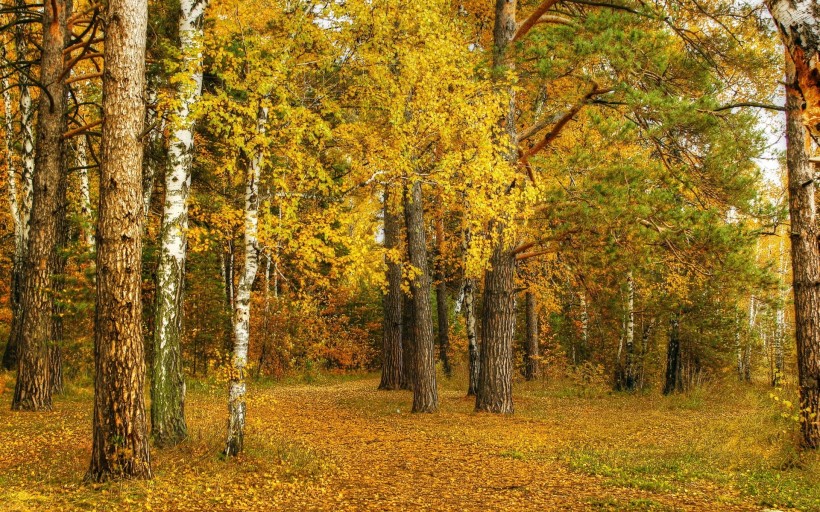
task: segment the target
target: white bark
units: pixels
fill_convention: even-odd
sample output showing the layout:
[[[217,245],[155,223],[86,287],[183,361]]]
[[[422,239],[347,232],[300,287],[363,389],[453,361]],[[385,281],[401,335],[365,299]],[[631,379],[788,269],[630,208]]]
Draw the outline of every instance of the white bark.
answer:
[[[13,137],[14,133],[12,103],[10,92],[7,79],[4,76],[0,82],[0,86],[3,90],[4,119],[5,125],[5,136],[4,140],[6,155],[8,187],[8,192],[11,216],[14,226],[15,256],[23,251],[23,226],[21,220],[18,196],[17,171],[13,154]]]
[[[94,224],[91,206],[90,191],[87,163],[86,147],[84,136],[77,139],[76,154],[76,161],[78,168],[78,177],[80,186],[81,214],[85,223],[84,229],[86,245],[93,251],[95,245]]]
[[[21,234],[23,247],[21,257],[23,256],[28,245],[29,231],[29,222],[33,198],[33,176],[35,163],[34,146],[34,110],[27,79],[20,73],[19,86],[19,114],[21,121],[21,150],[22,164],[20,186],[21,198],[19,202],[19,213],[22,230]],[[27,44],[21,27],[19,28],[16,37],[16,52],[18,60],[28,60]]]
[[[259,199],[258,191],[262,162],[262,152],[260,148],[251,159],[246,181],[244,231],[245,258],[244,267],[236,291],[234,317],[234,345],[229,396],[229,410],[228,439],[225,454],[229,456],[236,455],[242,451],[246,408],[245,401],[246,388],[245,379],[245,370],[248,354],[251,307],[251,293],[258,269],[258,243],[257,239]],[[257,129],[260,134],[264,134],[268,113],[267,108],[260,108],[258,114]]]
[[[579,293],[580,306],[581,308],[582,346],[585,350],[588,345],[589,331],[589,319],[587,302],[585,295],[585,291],[581,290]],[[578,364],[577,357],[576,348],[573,344],[573,352],[572,354],[573,364]]]

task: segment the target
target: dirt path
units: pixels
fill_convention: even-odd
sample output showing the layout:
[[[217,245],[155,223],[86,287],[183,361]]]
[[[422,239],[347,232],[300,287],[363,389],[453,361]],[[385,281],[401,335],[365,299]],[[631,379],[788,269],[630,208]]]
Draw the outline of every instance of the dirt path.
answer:
[[[282,420],[271,426],[273,432],[294,437],[317,448],[336,463],[339,472],[329,483],[334,491],[323,496],[301,496],[292,503],[311,510],[580,510],[588,509],[760,510],[733,497],[733,505],[715,499],[713,490],[693,486],[684,494],[662,494],[607,485],[600,478],[572,472],[554,456],[526,457],[514,447],[537,446],[541,452],[548,453],[559,447],[561,430],[555,423],[515,417],[509,418],[471,413],[472,402],[454,391],[442,393],[443,412],[436,415],[410,415],[401,407],[410,402],[410,394],[373,391],[377,382],[367,380],[325,388],[283,388],[275,393]]]

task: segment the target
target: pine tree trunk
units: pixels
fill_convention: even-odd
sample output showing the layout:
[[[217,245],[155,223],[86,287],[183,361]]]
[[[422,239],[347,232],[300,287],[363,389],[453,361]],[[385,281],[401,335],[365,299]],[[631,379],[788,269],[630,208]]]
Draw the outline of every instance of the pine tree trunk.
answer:
[[[802,102],[800,91],[800,77],[795,78],[795,68],[787,56],[787,132],[787,159],[791,236],[794,302],[802,439],[803,444],[810,448],[820,448],[820,247],[818,243],[817,207],[814,182],[815,170],[810,163],[805,149],[806,133],[798,116]]]
[[[188,198],[190,190],[194,145],[193,120],[189,112],[201,95],[202,81],[200,41],[202,37],[202,20],[207,1],[182,0],[179,27],[181,62],[180,73],[185,75],[177,92],[178,107],[174,113],[169,148],[169,169],[165,177],[165,198],[162,221],[159,262],[157,273],[157,295],[151,394],[152,437],[158,446],[173,446],[186,438],[188,432],[184,414],[185,394],[185,382],[181,351],[183,331],[183,304],[188,222]]]
[[[467,396],[475,396],[477,392],[480,369],[480,347],[477,336],[476,327],[475,300],[475,281],[471,278],[466,278],[464,285],[464,306],[465,328],[468,344],[469,374],[469,380]]]
[[[539,327],[536,299],[533,292],[527,291],[525,295],[526,337],[525,348],[526,350],[525,355],[526,359],[525,364],[525,379],[529,381],[540,378]]]
[[[29,79],[25,73],[19,73],[18,81],[19,99],[19,113],[21,126],[21,176],[19,185],[18,214],[15,222],[19,222],[20,231],[15,240],[15,251],[12,269],[12,280],[10,294],[10,307],[12,311],[12,319],[8,342],[2,360],[3,369],[11,370],[17,368],[17,351],[22,330],[22,311],[21,304],[23,289],[25,262],[30,230],[30,219],[33,197],[33,176],[35,164],[34,147],[34,116],[33,105],[29,88]],[[27,24],[20,23],[15,26],[15,52],[17,61],[29,61],[27,41]],[[15,5],[21,7],[25,5],[25,0],[16,0]],[[24,11],[20,11],[17,16],[22,17]]]
[[[482,312],[482,341],[478,389],[476,396],[476,411],[513,414],[512,387],[513,353],[512,347],[515,325],[514,296],[515,256],[506,248],[504,221],[497,222],[493,229],[497,238],[490,262],[492,269],[485,274],[484,305]],[[513,69],[513,63],[507,54],[517,28],[515,0],[496,0],[494,31],[493,66],[498,74],[497,80],[504,77],[503,71]],[[504,84],[509,101],[503,118],[499,124],[505,133],[503,143],[509,146],[503,157],[514,166],[518,159],[516,123],[515,90],[508,84]]]
[[[38,131],[29,240],[21,301],[22,319],[18,350],[17,379],[12,408],[18,410],[47,410],[51,408],[52,383],[50,375],[52,347],[55,340],[53,327],[55,271],[60,222],[64,200],[58,196],[65,191],[63,171],[63,134],[65,130],[65,87],[62,79],[63,65],[63,50],[67,33],[66,22],[68,6],[64,0],[55,0],[45,5],[43,13],[43,32],[40,82],[48,85],[47,90],[40,96],[38,108]]]
[[[144,95],[147,0],[109,0],[104,18],[106,25],[104,52],[105,72],[103,79],[103,112],[105,121],[102,130],[97,262],[97,289],[95,335],[95,363],[96,367],[92,454],[87,479],[95,482],[118,478],[151,478],[151,471],[144,395],[145,369],[142,321],[141,268],[142,262],[142,134],[145,114]]]
[[[512,344],[515,332],[514,284],[515,280],[515,256],[500,245],[495,248],[491,260],[491,269],[485,273],[484,302],[482,318],[482,331],[483,341],[480,353],[480,366],[478,388],[476,396],[476,411],[510,414],[514,412],[512,396],[512,383],[513,359]]]
[[[413,401],[412,413],[435,412],[438,408],[432,315],[430,302],[431,282],[428,262],[422,198],[421,181],[416,181],[411,186],[404,199],[409,260],[416,274],[412,280],[414,320],[413,325],[414,356]]]
[[[403,293],[401,288],[402,278],[402,266],[400,261],[395,261],[388,254],[386,258],[387,292],[383,299],[384,318],[383,323],[384,328],[382,362],[382,371],[379,389],[390,390],[400,389],[402,384],[403,363],[402,342],[402,305]],[[384,205],[384,246],[386,251],[395,252],[400,248],[401,225],[401,218],[392,210],[390,198],[390,186],[386,186],[385,190]]]
[[[229,412],[227,444],[224,452],[225,456],[236,456],[243,450],[246,407],[245,396],[246,392],[245,369],[247,362],[249,343],[252,287],[256,277],[258,266],[258,246],[257,235],[258,229],[259,195],[258,189],[262,163],[262,155],[261,150],[251,158],[246,178],[244,232],[245,257],[244,268],[236,292],[234,318],[234,345],[232,358],[228,406]],[[257,121],[257,131],[264,135],[268,114],[267,108],[259,107]]]
[[[413,292],[411,288],[409,295],[403,295],[402,318],[402,379],[400,388],[404,390],[414,390],[415,374],[415,311]]]
[[[449,360],[449,312],[446,277],[444,268],[443,255],[443,250],[444,234],[443,223],[440,219],[436,224],[436,251],[435,274],[434,278],[436,282],[437,316],[437,321],[438,327],[437,334],[439,349],[439,359],[442,363],[443,370],[446,377],[450,378],[452,374],[452,369]]]
[[[667,350],[667,360],[663,393],[665,395],[683,391],[681,349],[679,331],[679,318],[677,314],[673,314],[670,320],[670,326]]]

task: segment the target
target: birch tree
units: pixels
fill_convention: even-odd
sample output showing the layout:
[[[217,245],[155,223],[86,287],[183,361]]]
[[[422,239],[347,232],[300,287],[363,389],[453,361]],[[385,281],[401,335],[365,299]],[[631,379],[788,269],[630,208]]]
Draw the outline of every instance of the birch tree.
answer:
[[[236,291],[233,327],[234,331],[234,344],[232,356],[228,403],[228,434],[226,447],[223,453],[227,456],[236,456],[243,451],[246,408],[245,396],[246,392],[245,369],[247,363],[250,332],[251,298],[252,287],[257,275],[259,250],[257,237],[259,213],[259,183],[263,161],[263,148],[258,146],[250,157],[246,175],[244,218],[244,265]],[[268,114],[268,107],[259,107],[257,118],[257,133],[264,138]]]
[[[32,207],[33,189],[33,176],[35,163],[34,152],[34,110],[29,86],[30,82],[27,72],[17,72],[17,87],[19,94],[18,114],[20,118],[20,150],[21,170],[20,174],[18,208],[15,224],[19,229],[15,237],[15,249],[12,268],[12,280],[10,292],[10,304],[12,312],[12,320],[9,336],[2,362],[4,368],[10,370],[17,367],[17,350],[22,326],[20,301],[22,297],[24,264],[30,230],[29,221]],[[17,23],[14,29],[15,60],[25,71],[29,69],[28,27],[23,21],[25,14],[25,0],[15,0]]]
[[[175,445],[187,436],[187,428],[184,415],[185,385],[181,353],[181,341],[183,333],[183,298],[188,222],[188,200],[191,183],[191,170],[194,148],[194,128],[191,110],[201,95],[202,85],[202,54],[201,45],[204,12],[208,0],[182,0],[179,24],[180,52],[180,69],[176,75],[178,83],[177,98],[178,107],[172,116],[169,146],[169,168],[165,176],[165,198],[161,232],[159,264],[157,271],[157,295],[151,394],[152,439],[159,445]]]

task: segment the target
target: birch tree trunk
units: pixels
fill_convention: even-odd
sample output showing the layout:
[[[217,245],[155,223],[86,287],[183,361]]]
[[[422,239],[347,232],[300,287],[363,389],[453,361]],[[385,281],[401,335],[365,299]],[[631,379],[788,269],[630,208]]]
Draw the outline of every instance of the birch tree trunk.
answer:
[[[465,329],[468,342],[469,378],[467,396],[473,396],[477,393],[480,368],[480,347],[476,330],[475,297],[475,281],[471,278],[466,278],[464,284],[464,296],[463,303],[465,323]]]
[[[104,48],[105,72],[103,79],[103,113],[105,121],[102,128],[97,263],[97,289],[95,335],[95,393],[91,463],[86,479],[93,481],[103,481],[115,478],[151,478],[151,471],[144,395],[145,371],[142,319],[141,271],[142,261],[142,168],[143,148],[141,140],[145,116],[144,94],[147,17],[147,0],[108,0],[104,18],[106,27]]]
[[[386,258],[387,292],[383,299],[384,320],[383,321],[384,329],[382,359],[382,371],[379,389],[394,390],[401,388],[403,368],[402,351],[402,303],[403,293],[401,288],[402,276],[401,261],[394,261],[388,254]],[[401,220],[391,206],[391,193],[389,184],[385,189],[384,204],[384,246],[386,251],[397,252],[400,246],[401,226]]]
[[[76,148],[76,161],[78,168],[78,176],[80,188],[81,213],[84,223],[83,227],[85,242],[89,249],[93,251],[95,247],[94,223],[91,204],[89,179],[87,166],[86,143],[84,136],[77,139]]]
[[[234,318],[234,346],[232,358],[228,407],[229,412],[227,441],[224,453],[227,456],[237,456],[243,449],[246,408],[245,397],[246,392],[245,369],[247,364],[250,328],[251,300],[252,287],[256,277],[258,266],[258,243],[257,239],[258,225],[259,195],[258,189],[262,164],[262,150],[258,149],[256,154],[251,159],[246,178],[244,232],[245,259],[244,266],[236,291]],[[259,134],[265,134],[268,113],[268,109],[260,106],[257,117],[257,129]]]
[[[526,337],[525,348],[526,348],[525,375],[525,379],[529,381],[538,379],[540,377],[539,328],[536,299],[532,291],[527,291],[525,295]]]
[[[413,294],[413,335],[414,341],[413,354],[414,358],[413,399],[412,413],[435,412],[438,408],[432,315],[430,300],[431,282],[427,254],[421,183],[417,181],[411,185],[404,199],[409,259],[415,275],[411,282]]]
[[[179,27],[182,60],[180,73],[185,75],[177,91],[179,108],[174,113],[169,148],[169,167],[165,177],[165,198],[161,231],[159,262],[157,270],[156,316],[154,337],[151,396],[152,437],[158,446],[173,446],[186,438],[188,432],[184,414],[185,394],[185,383],[181,352],[181,342],[183,334],[183,300],[188,221],[188,202],[194,146],[194,128],[190,110],[201,95],[202,85],[201,54],[202,22],[207,0],[182,0]]]
[[[803,125],[797,115],[805,97],[801,96],[801,89],[809,78],[800,76],[800,71],[808,64],[803,60],[798,67],[791,60],[787,51],[786,95],[786,127],[788,182],[791,232],[791,248],[796,337],[802,440],[803,445],[809,448],[820,448],[820,248],[818,244],[817,207],[814,181],[815,175],[806,150],[808,143]],[[801,59],[803,51],[798,48],[791,52]],[[779,6],[788,2],[776,2]],[[797,5],[807,4],[812,2],[801,2]],[[813,58],[818,57],[815,51]]]
[[[775,317],[776,326],[774,335],[773,350],[774,354],[773,369],[771,383],[773,387],[778,387],[781,385],[784,368],[784,348],[783,344],[786,332],[785,310],[786,296],[785,276],[787,272],[784,254],[784,244],[782,238],[779,247],[780,277],[779,287],[781,296],[777,306]]]
[[[7,345],[3,357],[2,366],[8,370],[15,369],[17,365],[17,348],[20,342],[22,323],[22,309],[20,305],[22,299],[25,263],[30,229],[29,223],[33,198],[33,176],[35,164],[34,147],[34,116],[33,105],[29,88],[29,80],[25,73],[18,73],[19,104],[18,113],[21,125],[21,176],[19,186],[18,217],[15,222],[19,222],[20,232],[15,241],[15,251],[12,269],[12,280],[10,294],[10,307],[12,311],[12,321]],[[22,62],[30,60],[27,41],[26,24],[20,23],[15,26],[15,54],[17,60]],[[16,0],[15,5],[20,8],[25,5],[25,0]],[[17,17],[23,17],[22,10]]]
[[[48,85],[40,95],[38,109],[38,132],[30,223],[31,229],[25,261],[23,289],[20,305],[22,317],[17,359],[17,379],[11,408],[18,410],[47,410],[51,408],[52,383],[50,376],[52,348],[54,344],[54,277],[56,272],[59,219],[64,216],[64,199],[59,196],[65,192],[63,166],[63,134],[65,130],[65,88],[63,80],[63,50],[67,33],[66,23],[68,6],[64,0],[55,0],[44,6],[42,50],[40,66],[40,82]]]
[[[634,335],[635,330],[634,323],[634,281],[632,271],[628,271],[626,280],[627,284],[627,306],[625,322],[624,343],[624,359],[623,366],[618,379],[618,385],[619,389],[627,391],[633,391],[636,386],[636,378],[637,374]]]

